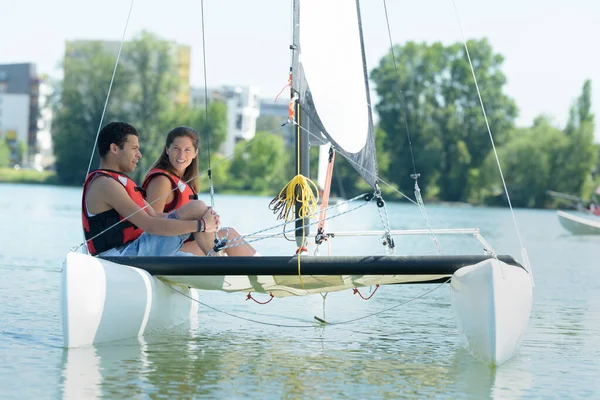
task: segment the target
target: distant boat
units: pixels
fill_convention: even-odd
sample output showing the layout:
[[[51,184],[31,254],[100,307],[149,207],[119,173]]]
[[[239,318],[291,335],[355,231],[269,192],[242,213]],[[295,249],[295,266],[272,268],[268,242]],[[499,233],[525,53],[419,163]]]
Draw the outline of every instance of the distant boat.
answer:
[[[547,194],[553,197],[569,204],[578,214],[561,211],[557,211],[557,216],[561,225],[567,230],[573,234],[578,235],[593,235],[600,234],[600,206],[592,201],[586,201],[579,196],[547,190]],[[600,186],[596,190],[596,194],[600,194]]]
[[[592,200],[587,201],[582,198],[574,195],[548,190],[547,189],[546,193],[551,196],[565,203],[569,204],[569,207],[580,212],[593,215],[600,216],[600,205],[596,202]],[[595,193],[600,196],[600,186],[596,189]]]
[[[562,211],[557,211],[557,215],[562,226],[574,235],[600,235],[600,217],[590,214],[589,218]]]

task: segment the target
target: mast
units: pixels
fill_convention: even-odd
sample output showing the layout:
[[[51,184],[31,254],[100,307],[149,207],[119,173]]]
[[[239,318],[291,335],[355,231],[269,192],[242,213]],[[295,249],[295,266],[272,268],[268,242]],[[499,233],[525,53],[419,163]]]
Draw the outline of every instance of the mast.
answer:
[[[302,175],[310,179],[310,145],[309,141],[310,123],[309,118],[302,113],[299,101],[296,101],[295,108],[296,108],[295,119],[297,124],[295,129],[296,171],[296,175]],[[295,233],[296,243],[299,248],[306,246],[306,238],[310,233],[310,218],[306,217],[296,220],[295,225],[296,229]],[[302,191],[296,186],[295,214],[296,218],[299,218],[299,213],[302,202],[306,200],[302,196]]]
[[[296,175],[302,175],[310,179],[310,145],[309,141],[310,123],[310,119],[302,111],[299,98],[300,93],[295,92],[292,84],[290,91],[290,95],[292,99],[296,98],[294,106],[295,112],[294,118],[296,123],[295,128],[295,169]],[[299,213],[303,200],[302,193],[297,186],[295,196],[295,215],[296,219],[295,228],[295,236],[297,247],[300,249],[307,244],[306,238],[309,234],[310,218],[306,217],[299,219]],[[295,0],[293,7],[293,22],[294,26],[293,33],[293,48],[294,52],[299,52],[299,28],[300,22],[299,11],[299,0]],[[292,71],[292,81],[294,78],[294,73],[297,71]]]

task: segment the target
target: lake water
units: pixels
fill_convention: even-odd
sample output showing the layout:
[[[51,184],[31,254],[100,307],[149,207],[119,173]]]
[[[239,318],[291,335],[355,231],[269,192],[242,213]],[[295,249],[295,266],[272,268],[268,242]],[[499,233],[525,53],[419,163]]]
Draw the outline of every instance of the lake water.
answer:
[[[536,284],[531,322],[518,354],[495,370],[473,359],[461,344],[450,306],[448,284],[402,307],[353,323],[324,327],[314,325],[314,316],[323,317],[323,301],[320,295],[298,298],[275,299],[267,306],[245,301],[245,294],[203,293],[203,301],[214,309],[200,307],[198,318],[167,332],[87,348],[64,350],[62,342],[59,290],[61,264],[68,250],[82,241],[80,218],[80,188],[0,184],[0,399],[107,398],[415,398],[599,398],[600,392],[600,236],[574,237],[562,229],[553,211],[516,210],[517,221],[533,267]],[[497,208],[465,208],[430,206],[432,227],[480,227],[484,236],[499,253],[521,256],[509,210]],[[324,316],[332,322],[346,321],[387,309],[432,290],[436,285],[382,286],[370,301],[363,301],[350,290],[327,295]],[[216,208],[223,216],[223,222],[245,233],[278,224],[268,208],[269,197],[216,196]],[[382,229],[374,203],[355,212],[330,221],[330,230],[357,230]],[[332,240],[332,254],[385,254],[377,237]],[[387,204],[392,229],[425,228],[417,207],[406,204]],[[437,253],[434,244],[425,236],[417,239],[396,237],[397,254]],[[472,238],[461,238],[439,238],[445,254],[480,251]],[[262,254],[292,254],[294,245],[281,239],[255,243]],[[305,327],[274,327],[264,323]]]

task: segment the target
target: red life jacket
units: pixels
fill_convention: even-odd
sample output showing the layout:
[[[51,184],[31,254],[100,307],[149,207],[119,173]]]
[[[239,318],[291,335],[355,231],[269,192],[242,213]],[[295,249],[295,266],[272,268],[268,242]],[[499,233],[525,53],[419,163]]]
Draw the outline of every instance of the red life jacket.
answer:
[[[96,255],[110,249],[122,246],[135,240],[144,232],[131,222],[126,220],[114,209],[108,210],[90,217],[88,213],[86,201],[86,196],[88,188],[93,179],[99,176],[106,176],[111,178],[123,185],[128,195],[142,209],[145,205],[143,189],[136,185],[136,183],[124,174],[115,171],[98,169],[90,172],[87,177],[84,186],[82,200],[82,221],[89,254]],[[101,234],[100,233],[111,227],[112,228]],[[92,238],[99,234],[99,236],[93,239]]]
[[[174,199],[169,203],[165,205],[163,212],[168,213],[174,210],[178,209],[192,200],[198,199],[198,196],[192,187],[184,182],[177,176],[166,170],[155,168],[148,173],[142,185],[143,189],[147,190],[149,184],[152,178],[159,175],[164,175],[170,180],[174,195]]]

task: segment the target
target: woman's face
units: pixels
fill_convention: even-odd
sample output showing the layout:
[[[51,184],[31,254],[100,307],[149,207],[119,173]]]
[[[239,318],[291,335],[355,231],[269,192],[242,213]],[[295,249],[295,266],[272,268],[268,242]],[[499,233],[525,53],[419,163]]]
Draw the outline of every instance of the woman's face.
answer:
[[[179,172],[180,176],[182,176],[188,166],[192,163],[193,159],[197,156],[198,152],[194,147],[192,139],[186,136],[182,136],[174,139],[170,146],[166,150],[170,162],[174,169]]]

